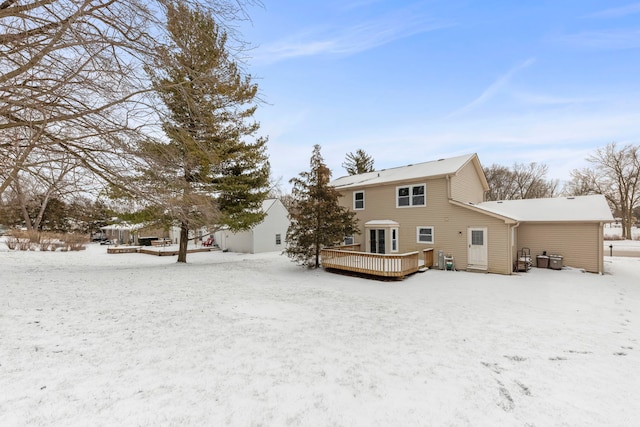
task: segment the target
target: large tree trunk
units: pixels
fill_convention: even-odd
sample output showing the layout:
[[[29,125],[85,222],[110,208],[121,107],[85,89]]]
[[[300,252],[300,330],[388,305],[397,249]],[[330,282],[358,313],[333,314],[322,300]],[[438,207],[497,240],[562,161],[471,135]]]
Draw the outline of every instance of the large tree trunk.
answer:
[[[630,240],[632,239],[632,235],[631,230],[633,222],[633,214],[632,210],[626,209],[624,213],[623,214],[622,222],[623,232],[623,238],[626,240]]]
[[[34,229],[26,204],[26,198],[22,190],[20,183],[16,180],[14,183],[14,188],[16,195],[18,201],[20,205],[20,210],[22,214],[26,229],[30,231]]]
[[[187,253],[188,240],[188,236],[189,230],[187,222],[181,222],[180,239],[179,244],[178,263],[186,263]]]

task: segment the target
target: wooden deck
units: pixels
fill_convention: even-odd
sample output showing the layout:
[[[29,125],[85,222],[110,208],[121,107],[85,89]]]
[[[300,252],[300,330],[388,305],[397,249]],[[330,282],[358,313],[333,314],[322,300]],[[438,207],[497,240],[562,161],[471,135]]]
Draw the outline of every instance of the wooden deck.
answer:
[[[142,248],[138,251],[140,253],[158,256],[177,256],[179,252],[179,249],[165,249],[167,248],[161,249],[158,248],[154,249],[148,249]],[[219,249],[215,248],[205,247],[203,248],[198,248],[188,249],[186,253],[209,252]]]
[[[139,252],[140,248],[139,246],[109,246],[107,249],[107,253],[112,254],[131,253],[135,253]]]
[[[321,263],[324,268],[348,271],[366,275],[396,278],[403,278],[418,271],[422,268],[427,268],[433,266],[433,249],[422,250],[423,256],[421,261],[419,251],[412,252],[401,254],[378,254],[354,251],[350,248],[346,250],[342,247],[338,248],[328,248],[321,250]]]
[[[173,248],[154,246],[150,247],[130,246],[111,246],[106,249],[108,254],[137,253],[159,256],[174,256],[178,255],[179,251],[177,248]],[[188,253],[219,251],[219,248],[205,247],[193,248],[187,250]]]

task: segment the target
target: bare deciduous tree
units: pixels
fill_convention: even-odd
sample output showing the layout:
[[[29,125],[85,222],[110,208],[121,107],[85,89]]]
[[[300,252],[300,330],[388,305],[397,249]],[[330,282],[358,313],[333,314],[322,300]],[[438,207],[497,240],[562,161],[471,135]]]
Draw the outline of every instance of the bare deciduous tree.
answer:
[[[124,156],[131,151],[128,144],[137,138],[137,132],[148,114],[144,97],[148,89],[140,67],[154,42],[149,32],[150,23],[157,22],[147,5],[141,1],[120,2],[87,0],[55,0],[22,2],[7,0],[0,7],[0,129],[21,137],[12,141],[5,137],[0,140],[0,150],[19,148],[19,153],[3,175],[3,180],[0,184],[0,194],[8,187],[20,171],[32,167],[32,156],[40,157],[44,153],[64,153],[73,157],[84,167],[108,180],[128,170]]]
[[[552,197],[556,195],[558,184],[558,180],[546,180],[548,169],[546,165],[533,162],[527,165],[520,163],[515,163],[512,169],[500,165],[494,164],[483,169],[490,188],[485,198],[490,201],[499,200],[526,199]]]
[[[2,160],[0,176],[0,196],[22,172],[32,168],[45,153],[65,154],[74,157],[79,165],[111,184],[122,185],[135,161],[134,146],[144,135],[157,130],[158,120],[154,110],[153,89],[142,66],[151,63],[157,41],[165,37],[166,29],[163,11],[170,2],[163,0],[148,1],[142,0],[4,0],[0,5],[0,154]],[[224,19],[247,18],[244,5],[257,2],[234,0],[191,0],[182,3],[197,4]]]
[[[601,194],[605,196],[612,210],[621,217],[622,225],[622,238],[631,239],[631,227],[634,222],[634,210],[640,206],[640,145],[626,145],[619,148],[615,142],[596,150],[594,154],[590,155],[587,159],[594,167],[571,171],[571,181],[565,186],[565,193],[574,195]]]

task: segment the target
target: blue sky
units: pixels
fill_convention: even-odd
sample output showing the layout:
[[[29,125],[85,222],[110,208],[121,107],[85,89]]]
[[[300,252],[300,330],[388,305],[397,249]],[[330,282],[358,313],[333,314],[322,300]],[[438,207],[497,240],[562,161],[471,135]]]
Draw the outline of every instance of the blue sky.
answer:
[[[255,117],[262,123],[261,133],[270,137],[269,148],[273,176],[289,189],[288,180],[308,168],[313,145],[318,143],[335,179],[346,174],[342,164],[347,153],[362,149],[374,157],[376,169],[398,166],[476,152],[484,165],[538,162],[549,165],[549,178],[567,180],[572,169],[587,166],[585,158],[596,149],[611,142],[640,144],[640,2],[608,0],[484,0],[409,1],[399,0],[263,0],[264,8],[250,8],[251,24],[241,28],[243,38],[255,46],[249,53],[248,70],[259,84],[264,101]]]

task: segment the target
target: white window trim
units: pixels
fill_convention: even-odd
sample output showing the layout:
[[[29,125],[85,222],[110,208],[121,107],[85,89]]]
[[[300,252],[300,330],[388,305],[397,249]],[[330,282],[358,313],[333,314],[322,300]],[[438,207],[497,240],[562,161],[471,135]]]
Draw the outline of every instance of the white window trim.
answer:
[[[363,190],[353,191],[353,210],[364,210],[365,208],[365,191]],[[358,194],[361,193],[362,195],[362,208],[357,208],[356,205],[356,194]]]
[[[419,244],[434,244],[435,239],[434,234],[434,227],[432,226],[418,226],[416,229],[416,242]],[[420,230],[422,229],[430,229],[431,231],[431,241],[429,242],[421,241],[420,238]]]
[[[397,228],[391,228],[390,232],[391,238],[391,251],[392,253],[396,253],[399,251],[399,247],[398,243],[399,239],[399,229]]]
[[[395,194],[396,208],[426,207],[427,192],[426,187],[426,183],[421,183],[423,184],[401,185],[396,187]],[[413,205],[413,187],[424,187],[424,203],[419,205]],[[399,205],[399,195],[398,193],[400,188],[409,188],[409,205],[403,206]]]

